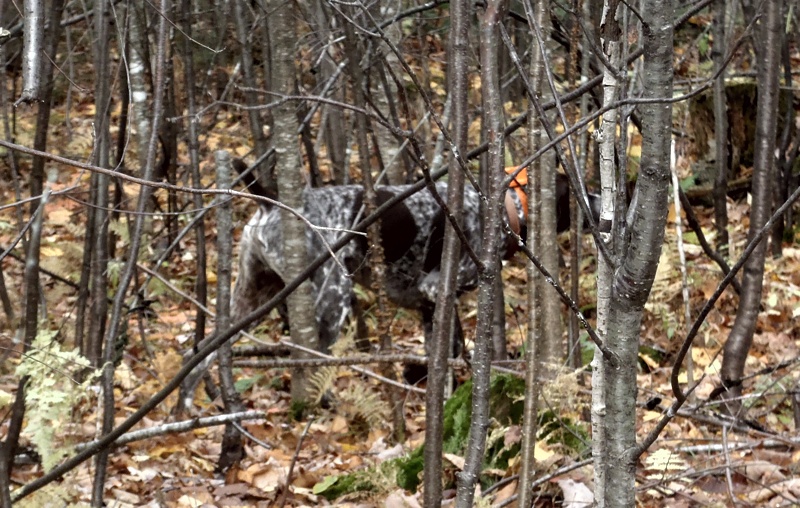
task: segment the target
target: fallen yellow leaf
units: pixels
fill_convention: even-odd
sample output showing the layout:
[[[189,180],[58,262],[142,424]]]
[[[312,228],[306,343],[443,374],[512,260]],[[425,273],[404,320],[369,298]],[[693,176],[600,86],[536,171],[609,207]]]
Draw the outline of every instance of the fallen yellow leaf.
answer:
[[[537,461],[544,461],[549,459],[555,454],[552,451],[543,447],[540,442],[536,442],[534,450],[534,459]]]

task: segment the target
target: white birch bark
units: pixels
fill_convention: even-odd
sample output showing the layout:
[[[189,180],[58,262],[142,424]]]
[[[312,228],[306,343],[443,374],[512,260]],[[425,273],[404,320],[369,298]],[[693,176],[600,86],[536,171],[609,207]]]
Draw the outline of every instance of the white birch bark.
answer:
[[[598,507],[604,506],[605,478],[607,456],[606,441],[605,364],[601,351],[595,347],[592,365],[592,402],[591,406],[592,452],[594,464],[595,499]],[[614,216],[614,202],[616,178],[615,163],[615,146],[618,110],[612,109],[603,114],[598,138],[600,166],[601,195],[602,205],[599,225],[603,241],[611,242],[611,226]],[[612,268],[608,260],[602,255],[598,255],[597,294],[597,332],[600,337],[606,339],[608,312],[611,298]],[[619,85],[616,75],[606,67],[603,79],[603,105],[610,104],[617,100]],[[615,69],[619,66],[621,49],[620,41],[614,40],[603,41],[607,59]],[[604,23],[613,23],[617,13],[608,12],[610,2],[606,2],[604,10]]]

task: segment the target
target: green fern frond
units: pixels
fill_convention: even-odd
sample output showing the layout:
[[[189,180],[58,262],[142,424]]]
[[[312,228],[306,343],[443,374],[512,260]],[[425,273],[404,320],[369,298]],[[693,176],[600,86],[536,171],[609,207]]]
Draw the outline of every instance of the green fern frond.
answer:
[[[90,393],[90,384],[95,381],[97,373],[88,374],[83,382],[77,381],[78,374],[90,371],[90,362],[76,351],[63,351],[60,344],[55,339],[57,332],[46,330],[40,332],[34,340],[30,350],[16,369],[16,375],[21,378],[27,376],[28,380],[25,390],[25,400],[27,424],[24,430],[41,456],[45,471],[52,469],[60,460],[71,452],[71,446],[65,446],[62,437],[73,413],[73,408],[85,401]]]

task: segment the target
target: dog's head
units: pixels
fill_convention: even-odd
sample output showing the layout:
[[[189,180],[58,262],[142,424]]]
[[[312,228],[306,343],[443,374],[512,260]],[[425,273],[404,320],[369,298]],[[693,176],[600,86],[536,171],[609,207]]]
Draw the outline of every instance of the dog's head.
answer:
[[[514,231],[524,238],[527,209],[527,187],[528,181],[527,168],[518,171],[518,167],[505,167],[506,174],[514,176],[509,185],[509,191],[506,198],[506,205],[509,216],[509,221]],[[568,177],[561,173],[556,173],[556,231],[560,233],[568,230],[570,226],[570,185]],[[522,206],[522,213],[519,217],[519,228],[514,228],[514,219],[511,215],[511,209],[509,203],[511,191],[516,194]],[[601,202],[599,196],[589,193],[589,206],[596,223],[599,219]],[[589,221],[585,220],[585,226]]]

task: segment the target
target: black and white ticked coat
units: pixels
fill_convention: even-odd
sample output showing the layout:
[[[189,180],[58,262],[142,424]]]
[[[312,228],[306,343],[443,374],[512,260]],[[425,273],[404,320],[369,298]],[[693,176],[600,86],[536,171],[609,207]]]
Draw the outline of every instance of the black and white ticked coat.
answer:
[[[394,206],[381,217],[381,235],[386,261],[385,280],[387,296],[400,307],[421,310],[427,335],[431,331],[434,302],[439,281],[443,234],[446,217],[427,187]],[[232,306],[234,322],[271,298],[285,283],[281,213],[277,207],[261,206],[244,228],[239,259],[239,272],[234,290]],[[357,237],[336,253],[339,264],[330,258],[311,276],[321,346],[326,349],[337,339],[344,323],[352,313],[354,305],[353,281],[365,281],[367,245],[366,238]],[[327,250],[323,239],[331,246],[363,217],[363,186],[350,185],[306,189],[303,194],[302,216],[320,229],[307,228],[306,236],[310,259]],[[480,251],[479,195],[467,184],[464,196],[464,233],[475,253]],[[476,288],[478,280],[477,267],[462,248],[458,273],[458,293]],[[385,186],[376,188],[378,205],[406,190],[407,186]],[[522,206],[515,192],[508,191],[518,214],[519,223],[524,224]],[[443,200],[447,202],[447,183],[437,183],[436,188]],[[505,237],[501,245],[506,245]]]

